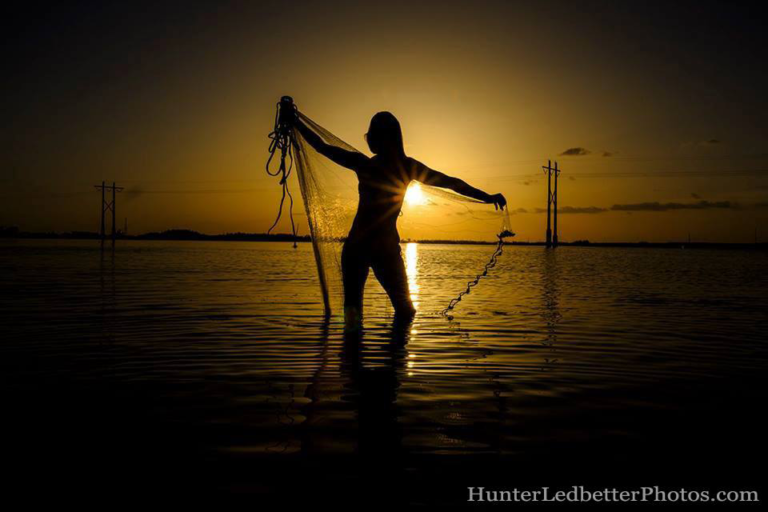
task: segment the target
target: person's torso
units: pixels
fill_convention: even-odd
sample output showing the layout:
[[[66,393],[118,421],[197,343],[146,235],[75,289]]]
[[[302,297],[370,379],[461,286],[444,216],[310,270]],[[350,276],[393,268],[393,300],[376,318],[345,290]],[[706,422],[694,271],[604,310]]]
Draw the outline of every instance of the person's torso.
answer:
[[[399,239],[397,232],[397,219],[402,208],[405,193],[413,175],[413,161],[408,158],[399,161],[385,162],[377,157],[369,159],[367,166],[357,170],[359,198],[358,208],[353,225],[350,237],[359,239],[370,238],[394,238]]]

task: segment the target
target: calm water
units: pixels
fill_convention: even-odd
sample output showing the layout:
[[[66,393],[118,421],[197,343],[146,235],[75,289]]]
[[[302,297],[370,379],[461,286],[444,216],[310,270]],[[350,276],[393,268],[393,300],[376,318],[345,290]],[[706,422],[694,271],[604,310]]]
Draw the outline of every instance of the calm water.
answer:
[[[364,333],[345,337],[337,319],[324,322],[311,247],[281,243],[127,242],[104,254],[90,241],[4,241],[0,245],[4,339],[0,347],[7,420],[19,476],[59,482],[71,492],[73,475],[87,475],[97,488],[183,489],[187,492],[237,492],[296,498],[305,491],[339,500],[338,485],[382,493],[392,500],[461,502],[467,485],[550,485],[583,483],[641,485],[693,483],[743,487],[760,480],[743,462],[743,456],[764,457],[764,375],[767,368],[768,255],[761,252],[706,250],[508,247],[492,274],[458,306],[452,322],[435,314],[482,268],[493,247],[408,244],[403,247],[413,298],[421,314],[407,330],[395,328],[382,291],[371,275]]]

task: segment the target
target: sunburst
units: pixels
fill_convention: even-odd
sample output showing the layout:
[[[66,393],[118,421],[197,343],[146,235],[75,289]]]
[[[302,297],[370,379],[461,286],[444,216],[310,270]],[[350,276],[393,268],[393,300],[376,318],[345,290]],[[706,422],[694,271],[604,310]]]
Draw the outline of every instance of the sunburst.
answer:
[[[426,197],[422,189],[420,184],[418,182],[412,181],[407,189],[404,198],[405,205],[414,206],[422,205],[426,204]]]

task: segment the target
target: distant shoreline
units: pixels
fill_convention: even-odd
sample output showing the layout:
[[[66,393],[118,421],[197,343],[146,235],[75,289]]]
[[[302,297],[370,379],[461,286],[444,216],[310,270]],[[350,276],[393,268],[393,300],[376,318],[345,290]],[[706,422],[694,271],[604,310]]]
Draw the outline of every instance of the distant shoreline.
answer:
[[[242,233],[232,233],[209,235],[190,230],[169,230],[161,232],[153,232],[137,235],[125,235],[119,232],[116,240],[161,241],[197,241],[272,242],[312,242],[308,235],[295,237],[290,234]],[[762,250],[768,249],[768,243],[674,242],[592,242],[585,240],[570,242],[559,242],[560,247],[628,247],[651,248],[694,248]],[[0,228],[0,239],[51,239],[74,240],[100,240],[99,234],[91,232],[41,233],[25,232],[12,228]],[[456,245],[496,245],[496,241],[458,240],[418,240],[404,239],[401,243],[410,243]],[[511,241],[504,244],[508,246],[546,246],[544,241],[529,242]],[[107,240],[112,240],[108,235]]]

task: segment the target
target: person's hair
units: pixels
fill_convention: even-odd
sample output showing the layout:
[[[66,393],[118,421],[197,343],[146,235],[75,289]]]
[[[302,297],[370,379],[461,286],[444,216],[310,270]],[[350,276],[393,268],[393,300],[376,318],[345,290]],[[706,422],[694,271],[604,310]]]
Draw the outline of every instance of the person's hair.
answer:
[[[400,123],[392,113],[384,111],[385,112],[379,112],[372,117],[366,139],[370,149],[374,154],[389,153],[404,154],[403,138]]]

